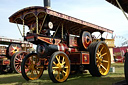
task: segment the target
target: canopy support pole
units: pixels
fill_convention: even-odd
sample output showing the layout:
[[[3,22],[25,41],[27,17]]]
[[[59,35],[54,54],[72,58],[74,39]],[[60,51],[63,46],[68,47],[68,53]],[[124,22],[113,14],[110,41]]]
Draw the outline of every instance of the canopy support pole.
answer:
[[[126,14],[125,13],[125,12],[118,1],[119,0],[116,0],[116,2],[119,7],[122,11],[128,21],[128,18]]]
[[[42,23],[40,28],[39,33],[39,35],[41,31],[44,24],[44,22],[46,19],[47,14],[46,13]]]
[[[36,33],[39,34],[38,31],[39,33],[38,28],[38,17],[36,17]]]
[[[24,19],[23,22],[23,38],[25,35],[25,30]]]
[[[62,37],[61,35],[62,39],[62,43],[63,41],[63,22],[62,25]]]
[[[61,23],[62,22],[60,22],[53,36],[53,38],[54,38],[56,34]]]
[[[18,29],[22,37],[23,37],[23,36],[19,27],[17,23],[18,22],[16,22]]]

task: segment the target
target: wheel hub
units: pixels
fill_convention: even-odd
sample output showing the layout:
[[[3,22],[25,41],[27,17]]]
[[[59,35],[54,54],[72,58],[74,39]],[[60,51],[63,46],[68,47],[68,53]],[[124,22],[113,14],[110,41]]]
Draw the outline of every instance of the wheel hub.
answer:
[[[58,70],[61,71],[64,69],[64,65],[58,64],[57,63]]]
[[[98,54],[98,58],[97,59],[99,64],[103,63],[103,56],[102,58],[100,54]]]

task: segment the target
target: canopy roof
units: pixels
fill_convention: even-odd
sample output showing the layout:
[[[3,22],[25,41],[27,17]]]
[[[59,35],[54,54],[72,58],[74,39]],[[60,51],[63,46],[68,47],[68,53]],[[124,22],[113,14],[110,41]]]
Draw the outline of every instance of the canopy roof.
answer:
[[[64,26],[63,25],[64,29],[68,30],[68,32],[74,34],[74,35],[78,35],[81,30],[85,30],[91,32],[95,32],[97,31],[102,33],[104,32],[113,33],[113,30],[110,30],[108,29],[94,24],[81,20],[67,15],[54,11],[53,10],[38,6],[32,6],[34,7],[29,7],[22,9],[15,13],[11,16],[9,17],[9,21],[13,23],[23,24],[21,23],[23,23],[22,20],[24,20],[24,23],[25,25],[29,25],[32,21],[36,21],[36,18],[34,17],[38,17],[38,20],[43,21],[43,17],[44,18],[46,14],[50,16],[50,21],[52,21],[54,26],[53,30],[56,30],[56,28],[60,22],[62,22]]]
[[[118,1],[125,12],[128,13],[128,0],[118,0]],[[115,6],[119,8],[119,7],[116,2],[116,0],[105,0],[107,1]]]
[[[32,45],[32,43],[20,40],[12,39],[0,37],[0,44],[9,45],[13,43],[16,44],[28,44]]]

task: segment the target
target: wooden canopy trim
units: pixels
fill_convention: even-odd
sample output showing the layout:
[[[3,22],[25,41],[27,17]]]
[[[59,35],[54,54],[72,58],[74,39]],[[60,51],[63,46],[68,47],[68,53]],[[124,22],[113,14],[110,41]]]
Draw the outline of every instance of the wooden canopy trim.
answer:
[[[81,20],[67,15],[54,11],[53,10],[38,6],[32,6],[34,7],[29,7],[22,9],[15,13],[11,16],[9,17],[9,21],[13,23],[17,23],[14,21],[18,18],[21,18],[21,20],[24,19],[24,18],[26,15],[31,13],[35,15],[36,16],[42,12],[45,12],[43,13],[48,14],[56,18],[60,18],[57,20],[61,20],[59,19],[66,21],[66,22],[75,23],[79,25],[81,27],[83,27],[82,30],[83,28],[84,30],[84,26],[85,28],[86,26],[85,30],[88,30],[88,29],[91,30],[92,32],[97,31],[101,32],[102,34],[104,32],[113,33],[113,30],[108,29],[94,24]],[[20,22],[18,23],[17,21],[18,24],[23,24]],[[86,28],[89,28],[87,29]]]

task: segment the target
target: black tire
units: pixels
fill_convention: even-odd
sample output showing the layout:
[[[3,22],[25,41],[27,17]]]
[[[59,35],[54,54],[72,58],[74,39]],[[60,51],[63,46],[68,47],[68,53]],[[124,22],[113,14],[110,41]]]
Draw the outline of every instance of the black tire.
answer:
[[[22,76],[23,76],[25,80],[29,81],[30,80],[34,80],[39,79],[42,75],[44,70],[44,66],[42,65],[40,60],[36,53],[31,53],[27,55],[26,55],[21,64],[21,70]],[[35,75],[34,73],[33,70],[34,71],[36,71]],[[30,72],[30,74],[27,73]],[[37,57],[34,57],[35,56]],[[34,75],[31,75],[32,74]]]
[[[59,83],[64,82],[66,81],[70,73],[70,61],[68,57],[64,52],[58,51],[54,53],[53,53],[49,61],[48,67],[48,71],[50,79],[55,83]],[[58,72],[57,76],[55,73],[52,73],[57,71]],[[57,57],[60,56],[57,60],[56,55]],[[60,62],[61,64],[60,68],[59,69]],[[62,63],[65,62],[65,64]],[[55,62],[54,64],[52,63]],[[58,68],[53,68],[56,67]],[[59,80],[58,78],[59,76]],[[61,61],[58,61],[59,60]]]
[[[128,54],[126,54],[125,59],[124,68],[125,78],[128,85]]]
[[[99,42],[94,42],[90,44],[88,49],[89,51],[90,56],[90,60],[89,71],[92,76],[99,77],[105,75],[107,75],[109,71],[111,62],[111,58],[108,46],[107,45],[104,41],[97,41]],[[101,49],[101,53],[102,54],[98,55],[98,51],[99,53]],[[105,56],[102,56],[103,55]]]
[[[16,53],[12,56],[12,58],[11,58],[11,67],[12,69],[15,73],[21,73],[21,63],[22,63],[22,59],[27,55],[27,53],[23,51],[21,51]],[[17,60],[17,63],[20,63],[17,66],[19,67],[16,67],[16,62],[15,61]],[[18,57],[18,59],[16,59]],[[17,68],[19,68],[18,70]],[[20,55],[20,56],[19,56]],[[19,57],[20,57],[20,58]]]

